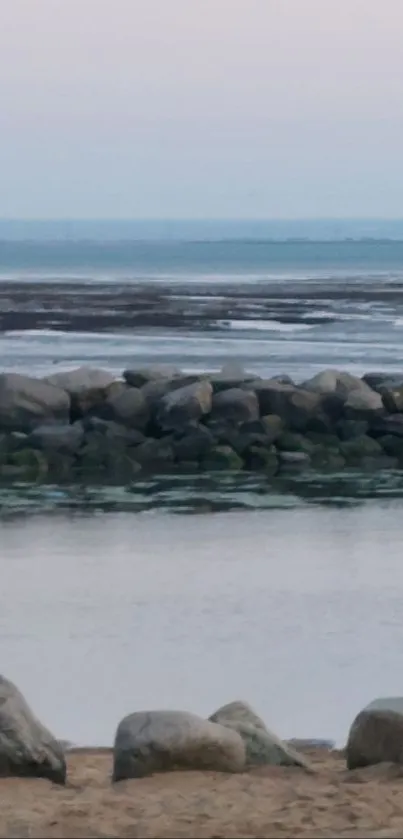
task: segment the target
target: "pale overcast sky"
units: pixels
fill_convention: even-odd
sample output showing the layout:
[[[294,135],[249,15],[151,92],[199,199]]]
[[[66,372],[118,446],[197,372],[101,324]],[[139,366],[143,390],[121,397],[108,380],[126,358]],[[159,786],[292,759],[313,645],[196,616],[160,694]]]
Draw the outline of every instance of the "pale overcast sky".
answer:
[[[403,216],[403,0],[0,0],[0,217],[210,217]]]

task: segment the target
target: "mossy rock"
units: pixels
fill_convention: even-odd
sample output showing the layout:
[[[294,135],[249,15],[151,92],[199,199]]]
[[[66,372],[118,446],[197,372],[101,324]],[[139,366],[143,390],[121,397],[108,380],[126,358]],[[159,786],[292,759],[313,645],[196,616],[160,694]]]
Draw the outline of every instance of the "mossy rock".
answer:
[[[19,475],[29,480],[37,480],[44,476],[48,473],[48,460],[43,452],[32,448],[24,448],[12,453],[9,457],[8,461],[10,465],[18,468]]]
[[[315,447],[324,448],[331,451],[336,453],[340,452],[340,440],[336,434],[335,434],[310,431],[306,433],[306,439],[314,445]]]
[[[382,448],[385,453],[390,456],[398,458],[399,460],[403,460],[403,438],[390,434],[386,434],[377,439]]]
[[[359,465],[367,459],[376,459],[384,454],[382,447],[379,442],[367,435],[363,435],[350,440],[341,442],[340,447],[340,451],[342,455],[346,460],[347,464],[354,465]]]
[[[276,451],[273,446],[266,447],[258,445],[253,445],[248,450],[245,457],[245,462],[246,468],[253,470],[261,470],[273,475],[278,471],[278,459]]]
[[[224,445],[220,445],[212,448],[203,462],[203,466],[206,470],[211,471],[229,470],[230,471],[238,471],[242,469],[244,465],[242,458],[230,446]]]
[[[312,456],[312,466],[316,469],[322,469],[328,471],[337,471],[341,469],[346,465],[346,461],[342,454],[337,449],[329,448],[326,446],[318,446]]]
[[[292,452],[302,452],[310,455],[315,449],[315,444],[309,439],[306,436],[299,433],[289,432],[283,432],[276,441],[276,447],[279,451]]]

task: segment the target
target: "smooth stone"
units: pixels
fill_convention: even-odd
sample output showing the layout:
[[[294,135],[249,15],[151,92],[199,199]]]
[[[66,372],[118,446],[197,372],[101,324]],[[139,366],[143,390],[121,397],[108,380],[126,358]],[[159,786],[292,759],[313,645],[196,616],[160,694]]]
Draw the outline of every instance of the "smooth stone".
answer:
[[[278,415],[290,430],[303,431],[313,422],[317,422],[323,412],[322,398],[321,394],[314,393],[300,388],[270,380],[256,381],[253,386],[258,398],[261,415],[273,414]]]
[[[288,745],[267,728],[262,719],[256,714],[248,703],[241,701],[235,701],[221,707],[209,717],[210,721],[227,727],[237,732],[241,737],[245,745],[247,766],[268,765],[299,766],[310,770],[310,765],[306,758],[298,753],[293,747]]]
[[[399,437],[403,437],[403,413],[401,414],[394,414],[390,416],[375,416],[371,419],[370,426],[370,431],[372,435],[381,436],[388,434],[394,435]]]
[[[214,438],[211,432],[206,426],[197,423],[188,427],[172,440],[172,446],[175,458],[179,463],[188,462],[198,463],[200,459],[206,456],[208,452],[214,445]]]
[[[150,382],[171,380],[182,375],[179,370],[173,366],[168,364],[166,365],[156,365],[148,367],[129,368],[123,372],[123,377],[127,384],[133,387],[140,388]]]
[[[382,397],[379,393],[368,388],[366,390],[362,389],[353,391],[349,393],[344,404],[344,414],[346,418],[355,419],[366,419],[368,415],[374,412],[382,412],[384,407]]]
[[[211,448],[203,461],[204,468],[208,471],[240,471],[243,467],[243,460],[230,445],[216,445]]]
[[[21,776],[46,778],[58,784],[66,784],[66,767],[64,751],[60,744],[53,736],[39,721],[34,715],[24,698],[16,686],[4,677],[0,675],[0,777]]]
[[[41,380],[15,373],[2,373],[0,377],[0,428],[16,431],[29,432],[39,425],[54,423],[69,423],[70,398],[66,391]]]
[[[336,430],[338,435],[341,440],[349,440],[367,434],[369,428],[369,424],[367,420],[351,419],[344,419],[339,420],[336,425]]]
[[[38,426],[29,436],[28,441],[28,445],[46,451],[60,451],[74,454],[78,451],[84,439],[84,429],[80,421],[70,425],[46,425]]]
[[[180,711],[150,711],[134,713],[124,718],[119,725],[115,736],[114,751],[113,782],[131,778],[141,778],[157,772],[173,771],[178,769],[199,770],[208,770],[232,773],[243,772],[246,762],[245,747],[242,739],[238,733],[220,725],[205,720],[193,714]]]
[[[228,420],[239,424],[256,420],[259,418],[259,403],[255,392],[246,390],[241,388],[229,388],[213,395],[211,415],[214,418]]]
[[[159,404],[157,411],[157,422],[164,428],[173,430],[194,421],[198,421],[205,415],[210,413],[212,405],[212,385],[207,381],[199,381],[194,383],[170,392],[163,396]]]
[[[403,765],[403,715],[400,711],[379,707],[369,707],[360,712],[354,720],[349,732],[346,750],[347,769],[354,769],[386,762]]]
[[[388,412],[392,414],[403,412],[403,385],[394,387],[386,386],[380,387],[380,395],[384,406]]]
[[[292,452],[304,452],[310,455],[315,451],[315,444],[308,438],[301,434],[294,432],[289,432],[285,431],[280,435],[276,441],[276,447],[279,451]]]
[[[101,418],[112,420],[127,427],[141,430],[145,428],[150,418],[150,412],[148,403],[141,389],[137,388],[127,387],[125,389],[108,397],[104,404],[101,413],[100,411]]]
[[[138,464],[146,468],[158,470],[163,469],[172,464],[174,460],[174,451],[170,440],[162,438],[158,439],[149,438],[134,449],[133,456]]]
[[[335,369],[328,369],[317,374],[310,379],[303,382],[302,387],[306,389],[322,395],[335,394],[340,395],[343,399],[347,399],[351,393],[364,392],[372,392],[368,384],[360,378],[348,372]]]
[[[378,441],[367,435],[363,435],[346,441],[341,441],[340,446],[340,452],[347,462],[353,465],[359,465],[364,459],[369,457],[373,458],[382,456],[383,452],[382,447]]]
[[[73,370],[56,373],[49,376],[43,380],[66,391],[72,396],[76,396],[86,391],[97,390],[105,390],[115,382],[115,376],[106,370],[83,365]]]

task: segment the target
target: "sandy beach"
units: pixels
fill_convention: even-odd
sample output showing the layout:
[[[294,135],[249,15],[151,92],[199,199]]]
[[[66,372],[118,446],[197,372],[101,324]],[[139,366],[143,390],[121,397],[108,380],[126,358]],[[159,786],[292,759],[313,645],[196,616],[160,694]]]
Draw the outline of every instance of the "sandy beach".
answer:
[[[307,751],[316,771],[312,776],[298,769],[282,768],[262,768],[243,775],[221,775],[217,773],[178,772],[110,785],[112,755],[108,749],[78,750],[70,752],[68,759],[68,782],[65,788],[55,786],[44,780],[3,779],[0,783],[0,836],[14,839],[26,837],[80,838],[121,837],[199,837],[205,839],[224,837],[270,837],[274,839],[288,837],[399,837],[403,836],[403,770],[397,766],[385,765],[347,772],[342,753],[321,750]]]

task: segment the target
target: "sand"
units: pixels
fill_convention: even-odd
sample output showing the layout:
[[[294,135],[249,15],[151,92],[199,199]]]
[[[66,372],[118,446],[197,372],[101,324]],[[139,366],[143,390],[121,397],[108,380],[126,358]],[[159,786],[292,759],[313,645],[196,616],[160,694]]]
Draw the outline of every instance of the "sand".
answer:
[[[309,753],[316,771],[312,776],[293,768],[261,768],[247,774],[235,776],[195,772],[172,773],[139,780],[121,782],[113,787],[110,783],[111,761],[110,750],[72,750],[68,757],[68,785],[63,789],[43,780],[0,779],[0,837],[126,837],[242,837],[362,837],[403,837],[403,768],[386,765],[347,772],[342,754],[317,749]]]

